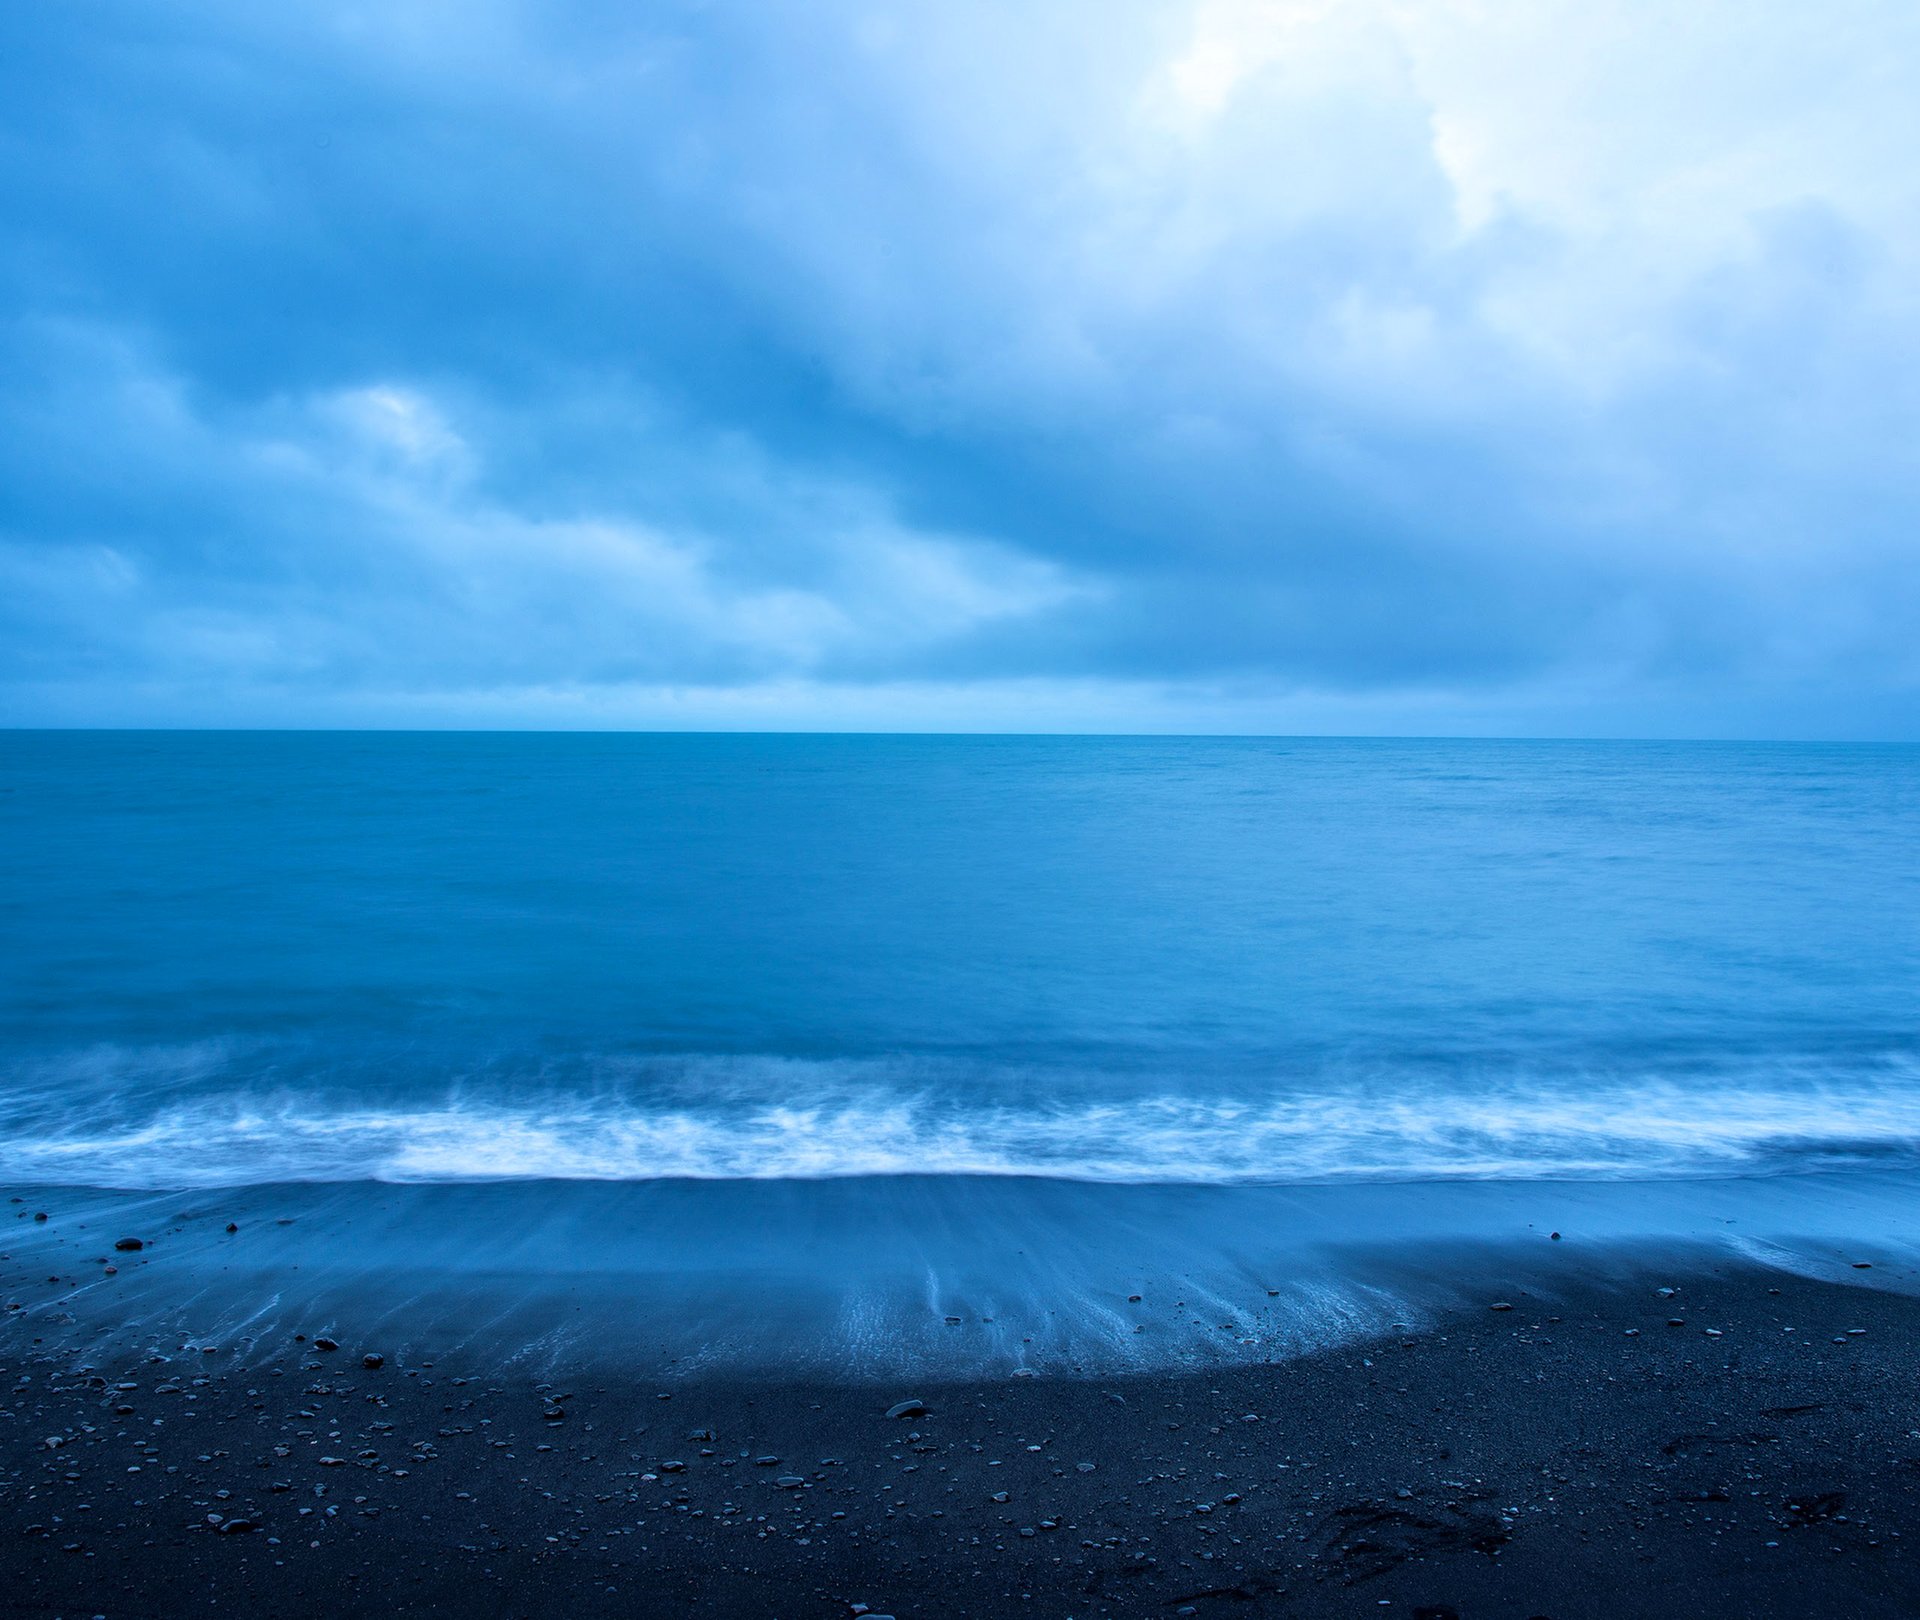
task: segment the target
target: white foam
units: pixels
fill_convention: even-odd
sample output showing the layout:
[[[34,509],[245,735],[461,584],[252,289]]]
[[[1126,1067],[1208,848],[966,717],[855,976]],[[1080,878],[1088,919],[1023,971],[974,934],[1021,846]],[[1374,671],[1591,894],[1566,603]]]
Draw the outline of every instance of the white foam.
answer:
[[[1267,1097],[1155,1093],[1100,1100],[989,1102],[943,1088],[912,1089],[897,1070],[772,1061],[744,1084],[737,1060],[717,1061],[710,1085],[682,1085],[670,1104],[618,1090],[516,1094],[513,1088],[448,1087],[430,1102],[383,1106],[299,1089],[202,1090],[137,1109],[127,1093],[110,1108],[97,1094],[63,1107],[45,1094],[0,1126],[0,1178],[132,1187],[233,1185],[277,1181],[458,1181],[541,1178],[595,1180],[808,1178],[908,1174],[1060,1177],[1092,1181],[1197,1183],[1730,1175],[1920,1157],[1920,1077],[1901,1069],[1819,1080],[1796,1074],[1734,1084],[1652,1079],[1583,1085],[1405,1086],[1385,1096],[1353,1085]]]

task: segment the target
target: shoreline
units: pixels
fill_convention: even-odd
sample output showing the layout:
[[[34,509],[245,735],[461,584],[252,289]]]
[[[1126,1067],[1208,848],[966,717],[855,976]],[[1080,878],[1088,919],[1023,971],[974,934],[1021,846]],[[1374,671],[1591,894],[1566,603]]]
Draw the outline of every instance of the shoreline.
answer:
[[[1920,1608],[1919,1300],[1903,1260],[1846,1261],[1846,1282],[1766,1267],[1728,1250],[1635,1241],[1424,1245],[1403,1266],[1444,1272],[1453,1301],[1319,1349],[1201,1365],[909,1376],[868,1368],[835,1379],[648,1357],[642,1332],[592,1358],[543,1356],[514,1319],[447,1336],[440,1318],[371,1299],[361,1321],[258,1319],[251,1343],[115,1327],[109,1296],[33,1276],[18,1220],[0,1282],[9,1303],[38,1287],[46,1301],[0,1318],[0,1564],[13,1614],[170,1615],[233,1602],[262,1615],[672,1613],[787,1617],[1033,1615],[1418,1615],[1423,1616],[1896,1615]],[[207,1267],[178,1266],[161,1244],[121,1257],[184,1317],[231,1307]],[[289,1228],[312,1256],[349,1238],[310,1211]],[[907,1398],[927,1412],[887,1418]]]
[[[1920,1174],[1878,1172],[1693,1182],[1461,1182],[1302,1186],[1123,1185],[1009,1178],[890,1177],[758,1182],[383,1184],[287,1184],[157,1193],[50,1187],[5,1191],[0,1228],[0,1300],[44,1335],[91,1348],[99,1337],[168,1354],[183,1342],[217,1342],[229,1356],[266,1355],[301,1331],[380,1337],[395,1354],[468,1354],[565,1378],[594,1372],[829,1381],[1133,1374],[1284,1361],[1431,1322],[1482,1299],[1486,1276],[1547,1296],[1566,1279],[1598,1283],[1655,1259],[1680,1267],[1757,1264],[1842,1284],[1920,1291]]]

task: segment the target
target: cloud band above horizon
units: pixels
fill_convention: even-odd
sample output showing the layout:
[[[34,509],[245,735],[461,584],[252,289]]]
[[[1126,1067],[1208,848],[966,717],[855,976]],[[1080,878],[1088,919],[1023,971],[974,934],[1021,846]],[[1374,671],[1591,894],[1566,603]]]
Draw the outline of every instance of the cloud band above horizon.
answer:
[[[1659,6],[1639,0],[1207,0],[1175,4],[443,5],[82,3],[0,19],[0,721],[13,724],[659,725],[1919,736],[1920,179],[1903,155],[1920,148],[1920,13],[1896,4]]]

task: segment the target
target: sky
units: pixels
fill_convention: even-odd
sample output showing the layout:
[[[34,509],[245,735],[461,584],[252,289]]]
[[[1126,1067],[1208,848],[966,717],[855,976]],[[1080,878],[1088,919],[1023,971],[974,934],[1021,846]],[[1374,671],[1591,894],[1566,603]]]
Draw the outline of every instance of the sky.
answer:
[[[792,728],[1920,738],[1920,10],[1907,0],[1021,0],[626,0],[35,1],[0,8],[0,724]]]

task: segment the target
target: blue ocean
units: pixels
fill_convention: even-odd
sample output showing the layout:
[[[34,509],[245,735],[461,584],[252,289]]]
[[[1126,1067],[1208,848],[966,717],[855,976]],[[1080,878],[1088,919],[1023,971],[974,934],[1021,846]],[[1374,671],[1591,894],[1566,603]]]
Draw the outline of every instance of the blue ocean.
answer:
[[[1920,749],[1675,743],[664,735],[9,732],[0,743],[0,1180],[135,1189],[284,1183],[992,1175],[1142,1184],[1743,1176],[1911,1161],[1920,1149]]]

